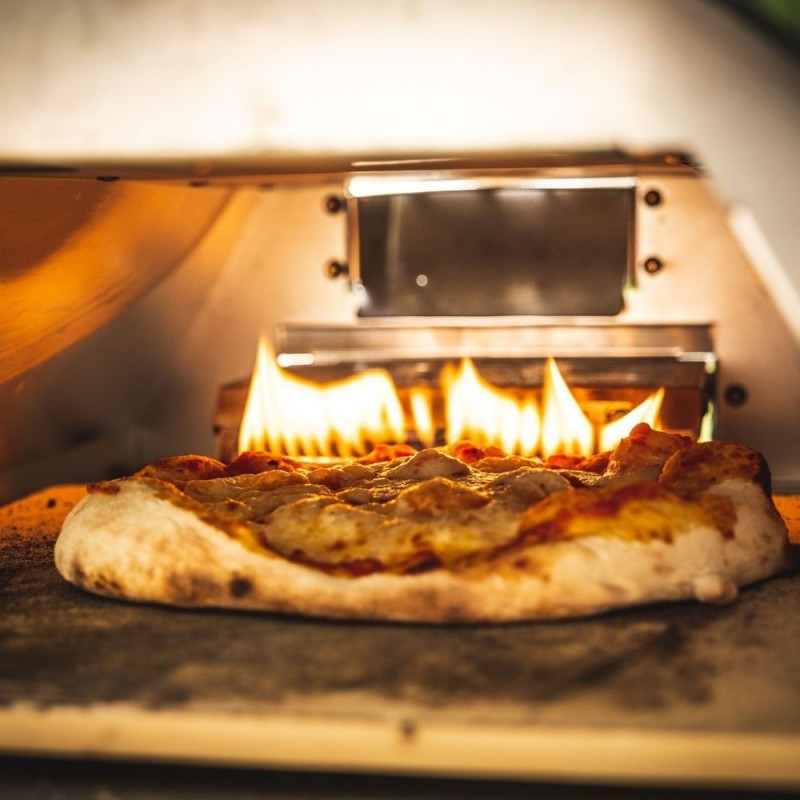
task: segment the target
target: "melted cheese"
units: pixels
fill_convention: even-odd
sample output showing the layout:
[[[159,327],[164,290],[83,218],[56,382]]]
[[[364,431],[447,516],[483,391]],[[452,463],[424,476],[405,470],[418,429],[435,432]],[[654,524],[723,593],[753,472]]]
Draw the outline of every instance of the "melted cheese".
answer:
[[[724,537],[732,537],[737,518],[731,499],[708,489],[716,481],[732,478],[758,481],[760,462],[751,450],[720,444],[687,446],[680,438],[655,437],[642,430],[616,452],[603,476],[576,471],[546,469],[536,460],[488,455],[469,464],[442,451],[429,448],[399,459],[335,465],[274,467],[264,472],[187,480],[186,463],[169,466],[181,479],[165,485],[170,501],[184,505],[247,546],[331,572],[354,577],[377,571],[407,572],[443,566],[452,570],[483,563],[521,547],[577,537],[603,536],[643,542],[671,542],[677,534],[700,527],[715,529]],[[637,479],[643,469],[661,469],[660,481]],[[728,466],[718,467],[718,455],[728,459]],[[648,455],[647,442],[655,443]],[[587,489],[586,482],[600,482]]]
[[[691,500],[683,498],[655,483],[644,482],[626,483],[594,489],[577,489],[571,496],[553,495],[530,507],[522,517],[519,530],[520,540],[541,542],[585,536],[612,536],[624,539],[645,542],[656,540],[671,542],[675,536],[691,528],[706,527],[716,528],[724,536],[731,535],[735,514],[732,501],[725,496],[703,495]]]
[[[409,508],[406,495],[383,506],[360,507],[321,499],[310,499],[277,509],[263,530],[266,543],[281,555],[325,569],[359,574],[379,570],[401,572],[420,568],[423,564],[455,566],[464,556],[490,552],[515,538],[520,515],[485,497],[480,508],[450,508],[431,519],[429,507],[420,512]],[[422,484],[419,492],[424,495],[429,488]]]
[[[205,520],[219,519],[219,527],[251,548],[254,543],[284,557],[328,571],[355,576],[379,570],[401,572],[442,565],[454,568],[461,560],[484,556],[515,540],[522,510],[551,493],[570,490],[568,482],[555,472],[538,467],[522,466],[517,458],[494,464],[493,471],[479,471],[440,451],[425,450],[406,458],[387,463],[337,465],[287,472],[281,470],[186,482],[181,489],[188,502],[203,504]]]

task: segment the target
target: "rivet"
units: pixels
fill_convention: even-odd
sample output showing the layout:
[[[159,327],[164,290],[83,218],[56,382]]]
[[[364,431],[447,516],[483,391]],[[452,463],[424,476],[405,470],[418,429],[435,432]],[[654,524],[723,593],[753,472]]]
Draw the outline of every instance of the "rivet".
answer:
[[[336,214],[346,209],[346,202],[343,197],[336,195],[330,195],[325,198],[324,206],[327,212],[331,214]]]
[[[330,278],[337,278],[343,275],[347,275],[349,271],[348,264],[335,260],[329,260],[324,268],[324,273]]]
[[[662,197],[660,192],[656,189],[650,189],[645,193],[644,198],[644,202],[649,206],[658,206],[662,201]]]
[[[726,403],[730,406],[736,408],[743,406],[748,400],[748,391],[745,386],[737,383],[734,383],[727,386],[724,392],[724,398]]]
[[[650,274],[655,274],[659,272],[663,269],[664,265],[663,261],[659,258],[655,256],[650,256],[643,262],[643,267],[646,272]]]

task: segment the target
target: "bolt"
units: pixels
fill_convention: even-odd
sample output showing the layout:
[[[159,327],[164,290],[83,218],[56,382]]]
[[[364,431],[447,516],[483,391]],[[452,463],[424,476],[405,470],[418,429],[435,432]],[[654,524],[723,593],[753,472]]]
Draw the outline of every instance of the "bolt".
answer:
[[[645,193],[644,197],[644,201],[647,205],[652,206],[658,206],[662,201],[662,197],[660,192],[656,189],[650,189]]]
[[[734,383],[727,386],[724,393],[725,402],[731,407],[736,408],[743,406],[748,401],[748,390],[743,385]]]
[[[349,268],[347,264],[336,260],[329,260],[323,269],[326,276],[333,279],[349,273]]]
[[[335,195],[330,195],[325,198],[325,209],[328,213],[333,214],[340,213],[346,209],[346,201],[342,197]]]
[[[655,274],[662,270],[664,266],[663,260],[655,256],[650,256],[643,262],[643,267],[646,272],[650,274]]]

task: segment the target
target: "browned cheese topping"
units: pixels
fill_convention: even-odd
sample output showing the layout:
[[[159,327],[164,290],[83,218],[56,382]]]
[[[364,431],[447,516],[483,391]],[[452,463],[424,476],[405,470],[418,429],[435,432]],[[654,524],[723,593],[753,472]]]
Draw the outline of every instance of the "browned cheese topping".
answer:
[[[245,546],[271,556],[281,557],[336,575],[357,577],[377,572],[409,573],[438,568],[465,570],[523,547],[586,536],[613,536],[640,542],[670,542],[684,531],[701,526],[714,529],[724,537],[732,537],[737,515],[729,497],[706,490],[730,478],[769,485],[762,458],[750,449],[724,442],[694,444],[685,437],[663,433],[640,424],[612,452],[588,459],[553,459],[548,463],[463,443],[445,448],[414,451],[406,446],[383,446],[357,462],[324,465],[305,463],[266,453],[245,453],[229,465],[199,455],[165,459],[147,467],[131,479],[151,482],[165,499],[192,511]],[[114,481],[90,486],[90,492],[114,491]]]

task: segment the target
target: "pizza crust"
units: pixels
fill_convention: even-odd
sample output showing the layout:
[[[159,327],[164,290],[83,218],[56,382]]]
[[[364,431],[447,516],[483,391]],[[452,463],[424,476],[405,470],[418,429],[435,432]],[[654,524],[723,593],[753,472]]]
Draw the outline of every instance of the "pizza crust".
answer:
[[[607,533],[516,548],[483,564],[455,571],[439,568],[417,574],[374,573],[360,577],[339,577],[266,552],[254,551],[189,509],[171,501],[146,481],[124,480],[114,483],[115,491],[90,494],[67,516],[55,549],[56,566],[65,579],[87,590],[111,597],[188,607],[213,607],[293,613],[335,618],[428,622],[499,622],[584,616],[635,604],[691,599],[707,602],[728,602],[736,597],[738,587],[767,577],[789,566],[786,528],[760,485],[744,480],[727,480],[709,490],[730,497],[736,508],[736,525],[731,538],[710,527],[699,526],[676,535],[672,541],[633,541]]]

